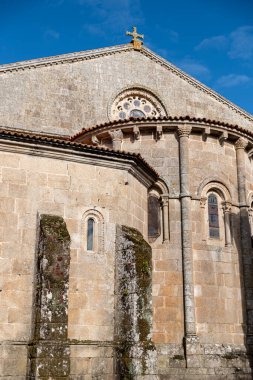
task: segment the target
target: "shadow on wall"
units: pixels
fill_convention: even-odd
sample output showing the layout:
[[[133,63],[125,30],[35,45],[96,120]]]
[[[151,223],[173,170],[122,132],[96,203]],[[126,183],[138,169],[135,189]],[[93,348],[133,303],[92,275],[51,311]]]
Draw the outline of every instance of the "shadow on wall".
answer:
[[[253,373],[253,259],[252,255],[253,251],[252,246],[252,238],[248,211],[247,207],[241,207],[239,214],[231,214],[232,231],[238,231],[238,233],[233,236],[233,243],[236,245],[238,254],[239,268],[241,288],[241,297],[243,317],[243,321],[244,341],[246,349],[246,355]],[[240,230],[235,227],[240,225]]]

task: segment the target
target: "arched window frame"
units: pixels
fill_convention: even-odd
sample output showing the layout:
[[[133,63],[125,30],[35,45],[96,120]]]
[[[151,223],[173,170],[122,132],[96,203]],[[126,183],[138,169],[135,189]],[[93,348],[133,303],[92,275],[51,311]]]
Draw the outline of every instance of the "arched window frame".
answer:
[[[219,239],[220,237],[220,232],[219,213],[219,208],[218,197],[214,192],[210,192],[212,193],[209,193],[207,198],[208,208],[208,214],[209,238]]]
[[[157,198],[159,202],[159,207],[160,229],[160,234],[157,238],[153,238],[149,236],[149,242],[152,242],[151,243],[156,241],[165,242],[169,240],[169,190],[165,182],[160,178],[149,190],[148,195],[148,197],[153,196]]]
[[[210,181],[205,184],[205,181],[203,181],[204,185],[200,187],[201,193],[200,200],[201,218],[202,240],[207,241],[208,244],[215,245],[221,245],[230,246],[232,242],[231,231],[231,197],[230,192],[225,185],[220,182],[214,182]],[[208,197],[213,193],[217,198],[218,213],[219,233],[219,237],[214,237],[210,236],[209,213]]]
[[[87,209],[83,215],[82,222],[82,245],[85,252],[92,253],[100,253],[104,251],[104,220],[103,216],[101,212],[95,209]],[[92,245],[91,247],[91,241],[89,241],[88,236],[88,229],[89,221],[93,220],[93,224]]]

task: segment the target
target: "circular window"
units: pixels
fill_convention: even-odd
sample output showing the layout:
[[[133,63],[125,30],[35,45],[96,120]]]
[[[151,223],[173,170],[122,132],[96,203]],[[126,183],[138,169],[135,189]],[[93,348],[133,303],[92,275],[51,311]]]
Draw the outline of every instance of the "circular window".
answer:
[[[127,119],[131,117],[136,118],[142,118],[153,117],[166,116],[166,112],[164,108],[155,96],[150,93],[140,89],[134,89],[125,91],[118,95],[113,104],[111,111],[111,120],[123,120]]]

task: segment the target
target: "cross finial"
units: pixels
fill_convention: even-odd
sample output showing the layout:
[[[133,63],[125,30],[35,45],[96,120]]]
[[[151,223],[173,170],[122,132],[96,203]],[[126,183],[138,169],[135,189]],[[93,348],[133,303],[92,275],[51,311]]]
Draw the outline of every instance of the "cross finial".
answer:
[[[137,49],[141,49],[141,47],[143,43],[143,41],[138,40],[141,39],[139,38],[144,39],[144,35],[138,34],[137,32],[137,28],[135,27],[133,27],[133,32],[126,31],[126,35],[132,36],[133,37],[131,43],[133,43],[134,48]]]

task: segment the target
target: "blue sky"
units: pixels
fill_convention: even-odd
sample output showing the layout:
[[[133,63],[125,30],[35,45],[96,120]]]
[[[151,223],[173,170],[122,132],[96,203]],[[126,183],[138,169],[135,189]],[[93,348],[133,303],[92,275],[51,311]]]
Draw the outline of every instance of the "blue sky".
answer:
[[[253,0],[158,0],[154,1],[148,0],[0,0],[0,64],[35,58],[91,49],[125,43],[129,42],[129,37],[125,36],[125,30],[131,30],[133,24],[137,26],[139,32],[145,35],[145,45],[154,51],[253,115]]]

